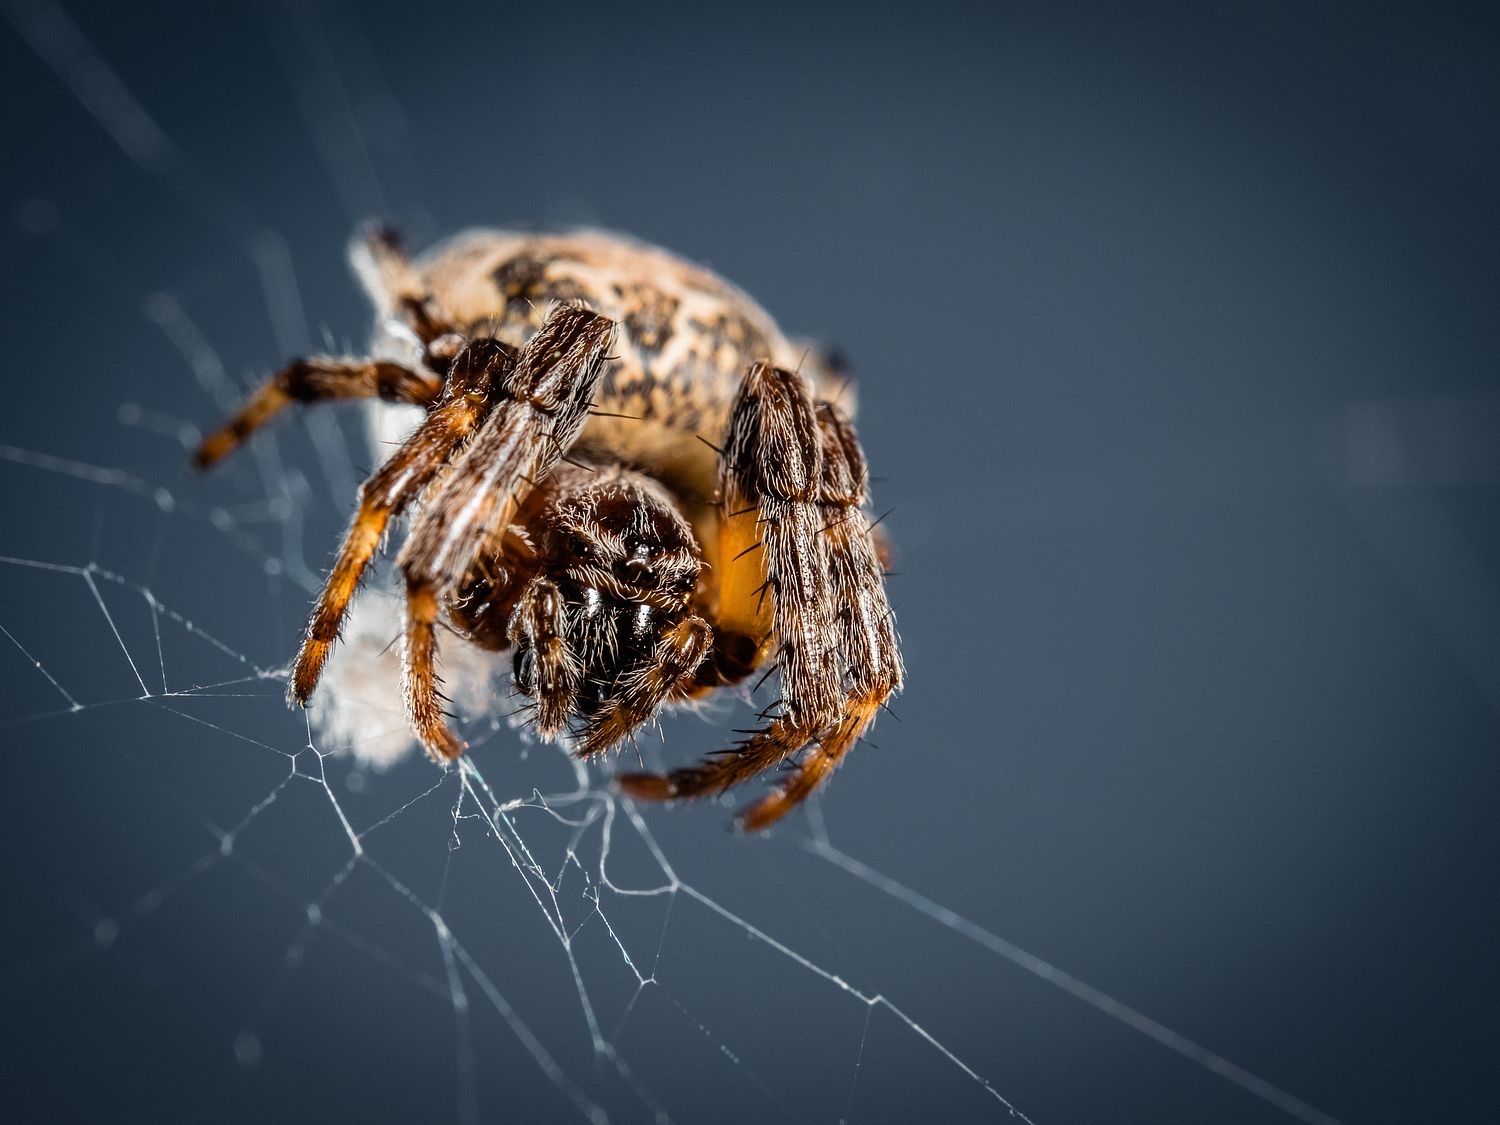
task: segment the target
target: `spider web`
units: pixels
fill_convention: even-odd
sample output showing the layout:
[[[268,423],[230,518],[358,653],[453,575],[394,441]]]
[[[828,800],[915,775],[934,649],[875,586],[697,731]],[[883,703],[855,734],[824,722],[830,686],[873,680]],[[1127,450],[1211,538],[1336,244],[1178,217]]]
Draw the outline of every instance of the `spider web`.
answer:
[[[39,1083],[57,1103],[103,1107],[117,1089],[224,1116],[412,1115],[477,1120],[908,1120],[1049,1120],[1073,1115],[1065,1090],[1079,1064],[1058,1042],[1086,1036],[1092,1070],[1127,1116],[1209,1105],[1218,1119],[1332,1121],[1327,1114],[924,893],[920,860],[899,877],[847,850],[820,804],[768,840],[743,840],[719,829],[728,811],[636,809],[609,790],[606,775],[519,740],[500,715],[467,724],[471,754],[448,772],[411,758],[385,767],[335,745],[282,704],[286,657],[356,485],[375,458],[356,415],[310,411],[258,439],[219,477],[185,480],[181,467],[202,423],[232,408],[269,354],[296,355],[320,344],[308,329],[290,243],[176,143],[67,13],[48,2],[6,5],[21,38],[104,132],[77,125],[113,184],[171,199],[204,244],[197,275],[157,290],[111,262],[139,247],[128,231],[85,229],[62,204],[29,198],[15,208],[8,237],[26,275],[93,293],[109,348],[59,354],[49,408],[66,409],[68,369],[108,365],[74,438],[40,446],[12,430],[0,468],[17,509],[4,549],[5,737],[16,809],[45,806],[42,835],[8,839],[9,896],[27,922],[10,940],[4,995],[50,1036],[79,1038],[102,1087],[92,1094]],[[273,53],[310,146],[297,176],[327,175],[346,221],[391,211],[355,106],[383,95],[356,26],[278,12],[268,19]],[[648,737],[640,750],[652,767],[715,748],[738,713],[724,706],[709,721],[671,719],[669,753]],[[948,857],[981,901],[994,858],[977,847]],[[395,706],[366,733],[373,744],[401,722]],[[916,748],[921,735],[885,723],[884,738]],[[378,579],[362,597],[391,598]],[[349,326],[363,323],[351,293]]]

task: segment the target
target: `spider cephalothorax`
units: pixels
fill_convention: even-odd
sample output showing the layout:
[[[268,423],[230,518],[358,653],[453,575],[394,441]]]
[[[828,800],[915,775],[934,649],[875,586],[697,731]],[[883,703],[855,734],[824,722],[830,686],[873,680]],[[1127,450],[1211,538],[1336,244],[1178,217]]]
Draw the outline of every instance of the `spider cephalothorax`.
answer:
[[[902,683],[902,668],[867,501],[866,463],[847,415],[833,402],[832,365],[789,343],[755,302],[711,273],[657,249],[594,231],[552,236],[471,231],[413,264],[387,231],[355,242],[354,261],[377,307],[376,358],[314,357],[295,361],[268,380],[233,419],[203,440],[196,462],[213,465],[288,403],[375,397],[422,407],[425,418],[360,489],[358,509],[304,635],[287,691],[293,703],[308,703],[361,578],[392,520],[410,513],[410,529],[397,560],[407,595],[401,654],[405,707],[415,733],[434,758],[451,761],[465,750],[442,710],[436,666],[437,626],[444,619],[481,648],[512,652],[514,678],[537,732],[589,757],[617,747],[662,709],[744,681],[762,666],[779,672],[782,695],[761,726],[731,751],[668,774],[624,776],[621,787],[638,798],[666,799],[716,793],[802,754],[792,778],[744,816],[746,827],[762,828],[786,813],[824,781]]]
[[[557,737],[576,716],[575,743],[580,753],[591,754],[610,749],[651,717],[675,689],[689,690],[692,676],[709,652],[713,630],[688,608],[702,565],[693,533],[663,488],[640,474],[617,468],[598,469],[568,465],[560,467],[538,491],[545,498],[537,519],[536,572],[527,582],[509,622],[508,638],[513,646],[516,689],[535,700],[535,726],[543,737]]]

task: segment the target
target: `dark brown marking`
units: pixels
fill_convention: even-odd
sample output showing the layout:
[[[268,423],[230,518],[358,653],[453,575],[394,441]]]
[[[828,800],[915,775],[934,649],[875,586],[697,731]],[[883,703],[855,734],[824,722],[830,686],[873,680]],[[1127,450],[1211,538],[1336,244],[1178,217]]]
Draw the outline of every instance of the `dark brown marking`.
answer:
[[[533,301],[546,273],[546,266],[544,262],[528,255],[520,255],[503,263],[494,272],[492,276],[497,289],[504,301],[507,309]]]
[[[622,321],[623,326],[640,351],[652,357],[661,351],[672,338],[679,302],[652,285],[642,283],[627,287],[620,295],[625,311]]]

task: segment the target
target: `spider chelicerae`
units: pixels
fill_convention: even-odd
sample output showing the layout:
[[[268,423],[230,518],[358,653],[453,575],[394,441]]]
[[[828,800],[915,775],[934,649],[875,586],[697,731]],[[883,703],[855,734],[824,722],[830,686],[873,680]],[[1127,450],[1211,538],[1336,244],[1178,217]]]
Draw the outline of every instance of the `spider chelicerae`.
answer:
[[[443,621],[482,649],[513,652],[514,688],[532,701],[530,720],[539,734],[592,758],[621,744],[662,709],[746,681],[760,669],[780,675],[780,697],[735,747],[668,774],[625,774],[617,783],[632,797],[656,800],[710,795],[793,760],[790,778],[741,817],[743,828],[764,829],[821,786],[902,683],[903,669],[884,583],[881,538],[868,516],[866,464],[842,397],[837,364],[789,342],[755,301],[717,276],[660,249],[596,230],[550,235],[483,230],[464,233],[413,262],[390,230],[374,229],[355,239],[351,258],[378,312],[373,358],[318,356],[295,360],[269,378],[195,453],[198,467],[213,466],[289,404],[375,398],[420,406],[422,422],[359,489],[357,509],[305,630],[288,685],[289,702],[307,705],[361,580],[393,520],[406,514],[411,526],[396,561],[406,590],[401,655],[405,709],[415,734],[434,759],[451,762],[466,749],[445,716],[436,665],[437,627]]]

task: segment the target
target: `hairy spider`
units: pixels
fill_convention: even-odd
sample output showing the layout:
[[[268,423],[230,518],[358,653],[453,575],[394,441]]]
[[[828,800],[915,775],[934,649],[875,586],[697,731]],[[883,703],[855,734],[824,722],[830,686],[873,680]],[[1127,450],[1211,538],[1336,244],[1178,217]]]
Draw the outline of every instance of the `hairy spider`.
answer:
[[[744,681],[762,667],[780,673],[781,697],[734,748],[665,775],[633,774],[617,779],[626,794],[648,800],[716,794],[802,754],[789,780],[740,818],[746,829],[764,828],[795,807],[827,778],[903,681],[902,663],[884,586],[879,538],[868,518],[866,464],[850,420],[834,403],[835,364],[793,347],[757,303],[710,272],[659,249],[600,231],[539,235],[482,230],[462,234],[414,263],[387,229],[357,237],[350,254],[378,315],[374,358],[317,356],[295,360],[267,380],[195,453],[201,469],[217,463],[288,404],[377,397],[425,408],[425,419],[359,490],[357,510],[307,624],[288,687],[288,702],[307,705],[355,593],[392,520],[410,511],[410,529],[396,560],[406,588],[402,656],[404,705],[416,735],[434,760],[454,760],[466,747],[445,719],[434,661],[440,619],[488,651],[513,650],[514,688],[533,701],[530,718],[539,734],[590,758],[617,746],[662,709]]]

